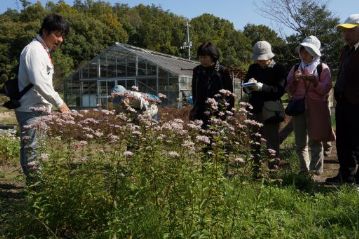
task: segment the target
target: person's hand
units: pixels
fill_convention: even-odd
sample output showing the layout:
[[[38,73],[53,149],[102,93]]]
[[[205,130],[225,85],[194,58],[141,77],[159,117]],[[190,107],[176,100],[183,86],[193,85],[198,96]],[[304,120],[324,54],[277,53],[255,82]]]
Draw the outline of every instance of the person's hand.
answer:
[[[294,74],[294,80],[297,81],[301,80],[303,77],[303,73],[302,75],[301,69],[300,71],[299,69],[295,71]]]
[[[317,86],[318,82],[318,80],[316,76],[312,75],[307,75],[303,76],[303,79],[310,82],[315,86]]]
[[[59,106],[59,111],[62,113],[69,113],[70,111],[70,110],[66,104],[64,102],[63,104]]]
[[[248,81],[248,83],[257,83],[257,79],[256,81],[255,78],[250,78]]]
[[[260,82],[256,82],[254,86],[251,87],[251,90],[256,91],[262,91],[263,85],[264,84]]]
[[[250,83],[254,83],[256,84],[248,88],[252,91],[261,91],[263,86],[263,83],[257,81],[256,79],[252,78],[247,81]]]

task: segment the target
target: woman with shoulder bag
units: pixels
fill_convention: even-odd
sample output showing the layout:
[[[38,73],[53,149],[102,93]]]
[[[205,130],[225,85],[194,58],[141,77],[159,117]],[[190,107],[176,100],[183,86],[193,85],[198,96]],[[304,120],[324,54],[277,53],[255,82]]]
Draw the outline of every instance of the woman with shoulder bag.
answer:
[[[244,90],[249,96],[249,102],[253,107],[251,111],[253,119],[264,124],[261,133],[264,138],[267,142],[267,147],[276,151],[276,157],[279,157],[279,125],[284,119],[284,110],[280,99],[285,91],[286,77],[287,73],[282,65],[275,62],[273,58],[275,56],[272,51],[270,43],[266,41],[258,41],[253,47],[253,60],[256,62],[250,65],[243,84]]]
[[[292,98],[292,102],[304,102],[303,109],[298,109],[302,107],[288,109],[294,105],[288,105],[286,112],[292,112],[296,149],[297,154],[300,160],[300,169],[301,173],[312,173],[319,175],[323,173],[324,156],[323,151],[322,142],[331,141],[335,139],[333,131],[331,127],[330,113],[328,105],[328,97],[332,86],[330,68],[319,60],[321,55],[320,48],[321,44],[317,37],[313,36],[309,36],[303,40],[297,48],[301,62],[293,66],[287,77],[287,85],[286,89]]]

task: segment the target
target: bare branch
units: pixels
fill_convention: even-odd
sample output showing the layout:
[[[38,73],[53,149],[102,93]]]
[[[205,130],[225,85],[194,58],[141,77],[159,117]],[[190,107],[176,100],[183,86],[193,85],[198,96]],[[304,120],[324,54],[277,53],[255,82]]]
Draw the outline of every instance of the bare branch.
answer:
[[[306,12],[301,12],[301,8],[302,10],[304,5],[305,6],[318,5],[319,2],[322,2],[322,0],[260,0],[260,7],[256,2],[255,4],[261,13],[262,16],[269,19],[277,22],[300,34],[303,34],[303,30],[305,27],[305,21],[302,19],[305,19]]]

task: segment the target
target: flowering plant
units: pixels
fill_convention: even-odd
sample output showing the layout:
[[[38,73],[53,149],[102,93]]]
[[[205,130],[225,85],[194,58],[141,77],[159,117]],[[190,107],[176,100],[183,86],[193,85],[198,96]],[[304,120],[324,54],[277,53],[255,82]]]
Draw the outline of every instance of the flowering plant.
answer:
[[[203,122],[176,118],[163,121],[154,121],[145,115],[139,115],[136,119],[107,110],[90,110],[74,111],[68,114],[54,113],[40,118],[30,127],[36,127],[43,135],[39,160],[39,184],[41,189],[29,193],[34,207],[34,214],[54,231],[83,231],[87,228],[110,235],[116,235],[122,238],[129,234],[135,237],[153,237],[163,230],[173,237],[189,237],[196,231],[205,236],[207,230],[223,232],[219,237],[228,237],[233,231],[224,232],[220,228],[225,219],[221,215],[230,208],[227,201],[239,193],[230,183],[238,184],[252,178],[253,160],[252,144],[263,146],[263,140],[258,132],[262,124],[248,119],[247,104],[241,104],[238,110],[233,109],[229,111],[209,98],[208,103],[211,107],[212,115],[208,129],[202,127]],[[161,228],[153,227],[150,231],[142,230],[152,220],[161,221]],[[269,157],[272,152],[260,150],[263,164]],[[188,225],[194,216],[198,220]],[[225,120],[218,116],[221,112],[225,116]],[[262,175],[266,172],[264,165],[261,171]],[[63,219],[60,223],[57,218]]]

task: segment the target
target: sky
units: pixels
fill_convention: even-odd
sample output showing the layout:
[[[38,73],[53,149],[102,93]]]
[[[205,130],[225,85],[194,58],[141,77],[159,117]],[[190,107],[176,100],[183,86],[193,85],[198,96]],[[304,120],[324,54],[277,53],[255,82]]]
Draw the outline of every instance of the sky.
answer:
[[[266,18],[259,13],[258,6],[264,0],[105,0],[111,4],[118,3],[128,4],[131,7],[141,4],[149,5],[153,4],[160,7],[164,10],[168,10],[176,14],[190,19],[198,16],[204,13],[209,13],[228,20],[232,22],[237,30],[242,30],[245,25],[249,23],[254,24],[264,24],[281,34],[290,34],[291,31]],[[329,10],[343,22],[350,14],[359,13],[359,4],[358,0],[327,0]],[[2,13],[9,8],[14,9],[21,10],[21,3],[17,0],[0,0],[0,13]],[[68,4],[72,5],[74,1],[72,0],[65,0]],[[40,0],[41,3],[46,4],[47,0]],[[28,0],[32,3],[36,2],[38,0]],[[53,0],[53,2],[57,2],[57,0]]]

